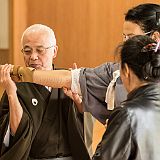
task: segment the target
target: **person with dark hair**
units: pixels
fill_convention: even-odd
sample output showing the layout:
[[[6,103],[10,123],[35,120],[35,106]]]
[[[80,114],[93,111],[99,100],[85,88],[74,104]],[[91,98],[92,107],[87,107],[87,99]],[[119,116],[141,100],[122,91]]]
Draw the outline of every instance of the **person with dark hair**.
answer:
[[[112,112],[109,119],[107,128],[100,143],[99,144],[93,157],[93,160],[155,160],[159,160],[160,148],[160,142],[159,137],[160,127],[159,122],[160,124],[160,40],[158,43],[152,39],[147,36],[139,35],[127,40],[122,46],[120,51],[121,69],[120,73],[122,81],[125,87],[128,92],[127,99],[121,103],[120,107],[115,108]]]

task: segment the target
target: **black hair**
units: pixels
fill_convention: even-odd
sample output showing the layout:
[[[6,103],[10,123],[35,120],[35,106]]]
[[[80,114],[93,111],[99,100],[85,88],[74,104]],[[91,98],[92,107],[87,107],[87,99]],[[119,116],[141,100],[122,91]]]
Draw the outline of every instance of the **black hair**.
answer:
[[[140,80],[145,80],[151,82],[159,81],[160,79],[160,48],[155,51],[156,47],[158,46],[156,41],[155,41],[148,36],[140,35],[136,36],[133,36],[135,37],[129,39],[125,42],[123,44],[120,51],[121,67],[123,69],[126,63],[130,69],[131,69]]]
[[[134,23],[138,24],[145,33],[147,32],[154,31],[152,32],[157,31],[159,31],[160,33],[160,5],[151,3],[144,3],[146,4],[141,4],[135,7],[130,9],[125,15],[125,21],[130,21]]]

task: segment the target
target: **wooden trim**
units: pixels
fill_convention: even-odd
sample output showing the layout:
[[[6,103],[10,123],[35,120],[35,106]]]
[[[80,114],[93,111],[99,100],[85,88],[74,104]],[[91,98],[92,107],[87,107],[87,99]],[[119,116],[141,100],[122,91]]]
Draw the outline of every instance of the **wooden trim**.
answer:
[[[27,0],[10,0],[10,19],[10,27],[9,29],[11,34],[10,35],[10,56],[9,58],[11,63],[15,64],[16,65],[22,65],[24,64],[23,59],[23,57],[20,51],[21,49],[20,43],[21,37],[21,36],[23,32],[26,28],[27,24]]]
[[[9,63],[13,63],[13,51],[12,53],[13,49],[13,0],[9,0],[9,60],[8,58],[9,62]]]
[[[0,49],[0,64],[10,63],[9,62],[9,57],[8,59],[9,55],[9,49]]]

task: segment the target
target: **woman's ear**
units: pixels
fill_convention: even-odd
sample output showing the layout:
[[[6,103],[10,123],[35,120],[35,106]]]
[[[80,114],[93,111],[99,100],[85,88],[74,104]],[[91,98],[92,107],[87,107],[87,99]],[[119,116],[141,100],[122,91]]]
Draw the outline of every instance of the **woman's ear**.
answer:
[[[157,43],[160,39],[160,32],[156,31],[152,34],[151,38],[154,39]]]
[[[130,73],[128,65],[126,63],[124,64],[123,73],[126,78],[130,77],[129,76],[129,72]]]

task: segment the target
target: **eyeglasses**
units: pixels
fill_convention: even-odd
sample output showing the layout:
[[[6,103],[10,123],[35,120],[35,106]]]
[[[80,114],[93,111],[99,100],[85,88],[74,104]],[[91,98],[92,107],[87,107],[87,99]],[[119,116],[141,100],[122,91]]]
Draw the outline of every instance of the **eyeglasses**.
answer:
[[[123,32],[123,39],[127,40],[137,35],[134,34],[131,34],[125,35]]]
[[[144,34],[144,35],[148,35],[154,32],[153,30],[145,33]]]
[[[123,38],[126,40],[131,38],[135,36],[136,36],[136,35],[132,33],[127,35],[126,36],[123,32]],[[144,35],[148,35],[154,31],[150,31],[145,33],[144,34]]]
[[[43,55],[46,54],[46,50],[51,48],[55,46],[53,45],[48,47],[39,46],[35,48],[35,52],[39,54],[39,55]],[[21,50],[22,53],[26,55],[31,55],[33,52],[33,48],[32,48],[28,46],[27,46]]]

